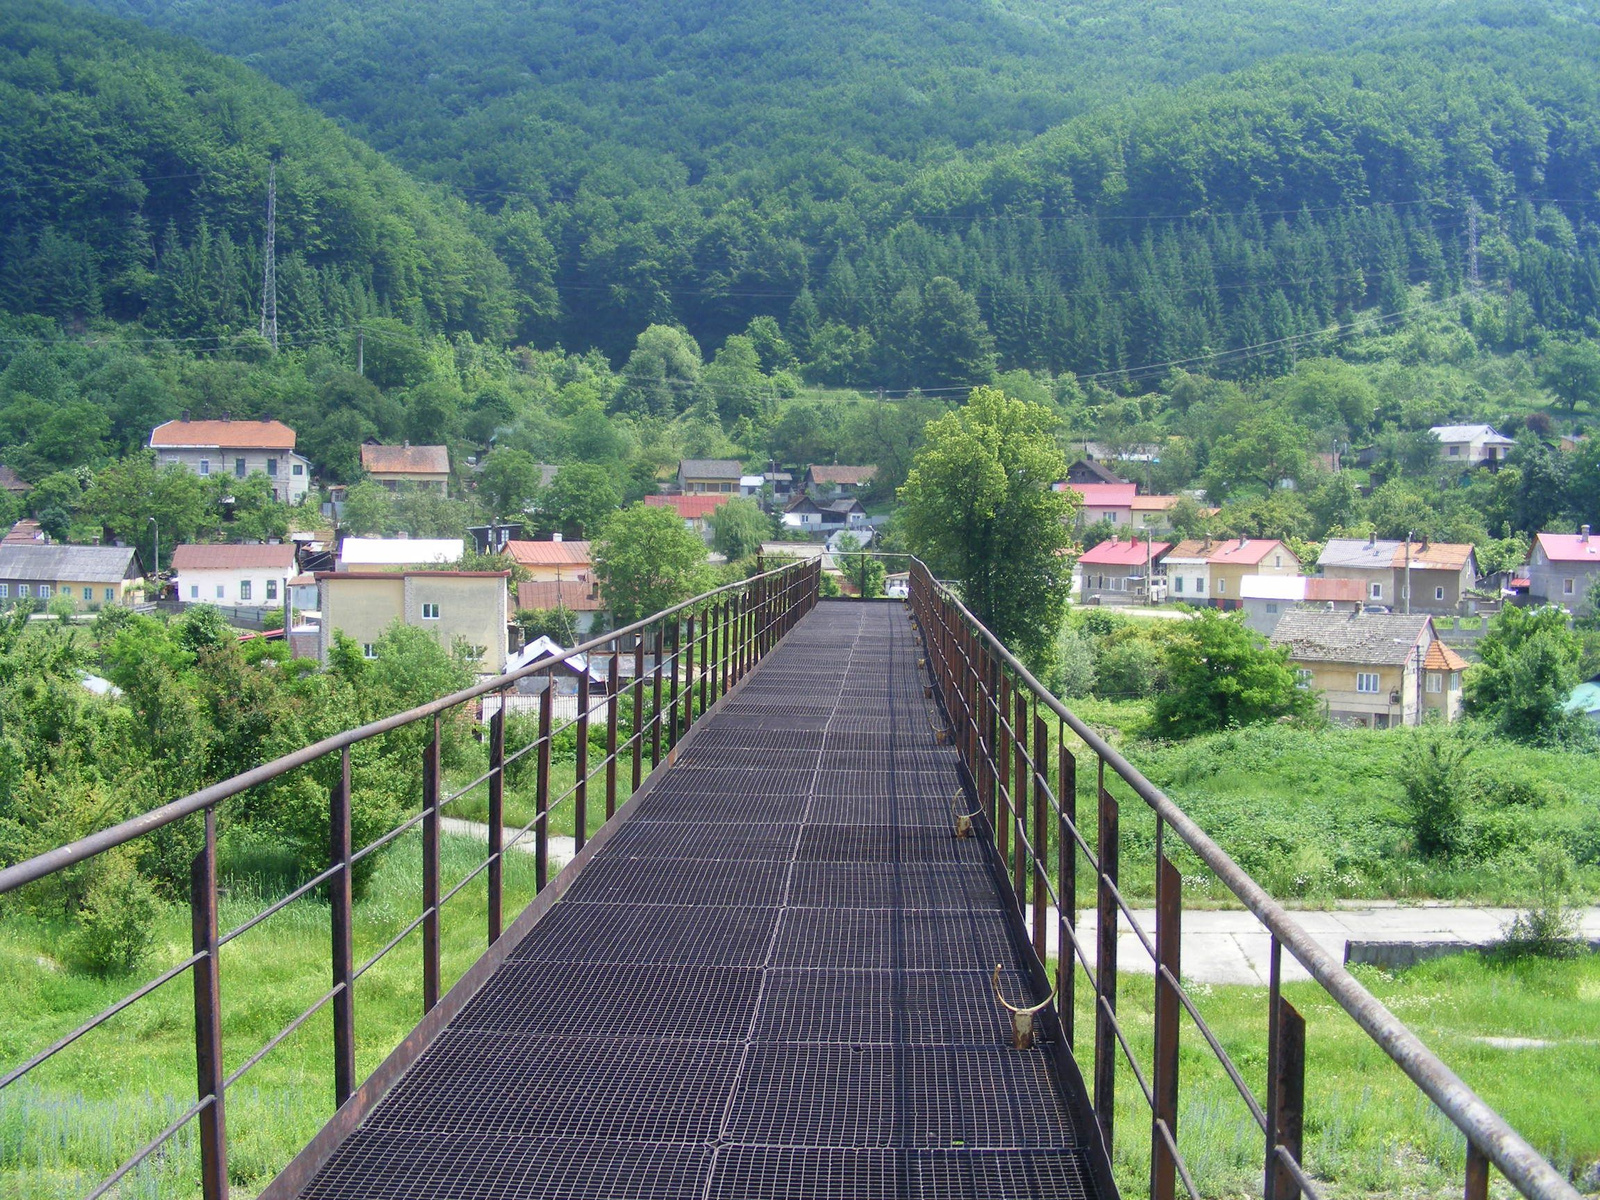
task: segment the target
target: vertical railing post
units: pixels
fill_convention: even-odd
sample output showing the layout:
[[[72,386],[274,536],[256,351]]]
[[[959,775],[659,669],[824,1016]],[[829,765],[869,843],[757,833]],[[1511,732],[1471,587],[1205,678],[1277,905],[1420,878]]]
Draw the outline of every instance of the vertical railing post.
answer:
[[[436,715],[432,721],[432,734],[425,751],[424,764],[422,836],[423,908],[422,933],[423,971],[423,1009],[426,1014],[437,1004],[440,992],[440,930],[439,926],[440,866],[440,807],[442,791],[441,719]]]
[[[1033,740],[1034,763],[1033,826],[1033,943],[1036,955],[1042,963],[1047,955],[1048,914],[1047,877],[1049,859],[1046,792],[1048,788],[1048,745],[1047,728],[1043,717],[1035,713]],[[1066,948],[1058,945],[1058,953]]]
[[[1154,1047],[1152,1082],[1153,1098],[1151,1164],[1151,1200],[1175,1200],[1176,1161],[1156,1125],[1164,1124],[1175,1145],[1177,1135],[1179,1048],[1179,1001],[1175,981],[1181,978],[1180,964],[1181,876],[1163,852],[1158,823],[1156,882],[1156,965],[1153,1033]]]
[[[487,869],[488,941],[490,946],[500,938],[503,928],[504,795],[506,693],[499,693],[500,706],[490,720],[489,739],[488,823],[489,865]]]
[[[685,639],[684,664],[683,713],[680,729],[680,738],[693,724],[695,717],[696,659],[696,644],[697,624],[695,615],[692,611],[687,617],[687,635]]]
[[[1274,934],[1270,942],[1268,1072],[1266,1160],[1264,1175],[1264,1200],[1297,1200],[1301,1193],[1295,1176],[1280,1162],[1277,1151],[1280,1146],[1297,1162],[1302,1158],[1305,1050],[1305,1025],[1303,1017],[1281,994],[1281,945]]]
[[[216,828],[215,808],[205,809],[203,847],[192,863],[190,897],[193,952],[200,957],[192,969],[193,980],[197,1082],[197,1100],[210,1102],[198,1115],[201,1149],[201,1177],[204,1200],[227,1200],[228,1188],[225,1107],[225,1076],[221,1042],[220,986],[218,951]]]
[[[1468,1138],[1465,1166],[1464,1200],[1487,1200],[1490,1169],[1490,1159]]]
[[[540,693],[536,758],[536,806],[535,849],[536,891],[543,891],[548,881],[551,751],[552,714],[555,685],[553,673],[547,671],[544,675],[545,686]]]
[[[1008,676],[1002,666],[997,694],[997,786],[993,811],[987,814],[997,843],[997,850],[1003,864],[1009,865],[1011,790],[1010,773],[1011,757],[1010,702],[1010,682]]]
[[[680,678],[682,671],[682,631],[681,618],[675,614],[670,622],[671,668],[668,691],[667,749],[669,754],[674,750],[680,736]]]
[[[353,980],[353,899],[351,821],[351,766],[350,751],[347,745],[341,750],[339,777],[332,790],[330,809],[330,865],[340,868],[329,880],[330,913],[332,929],[331,982],[336,991],[331,1002],[333,1029],[335,1108],[347,1101],[355,1086]]]
[[[1074,1046],[1076,962],[1070,932],[1076,934],[1076,846],[1072,831],[1076,824],[1076,758],[1065,746],[1065,724],[1058,719],[1059,757],[1058,780],[1058,798],[1060,805],[1058,820],[1058,993],[1057,1006],[1068,1051]]]
[[[608,665],[607,686],[607,747],[606,770],[606,816],[608,820],[614,816],[616,807],[619,703],[618,697],[620,648],[614,641]]]
[[[1116,1011],[1117,987],[1118,909],[1112,887],[1118,882],[1119,818],[1117,802],[1104,785],[1105,763],[1100,759],[1098,766],[1098,835],[1096,851],[1100,872],[1097,887],[1096,1019],[1094,1073],[1094,1107],[1108,1154],[1112,1152],[1115,1103],[1115,1069],[1116,1037],[1112,1022]]]
[[[732,632],[733,598],[729,597],[721,603],[719,621],[719,650],[718,659],[720,670],[720,682],[719,697],[728,693],[732,683]]]
[[[654,663],[652,671],[651,730],[650,746],[652,771],[658,766],[661,758],[662,728],[663,713],[662,709],[665,662],[667,654],[664,631],[659,624],[653,630]]]
[[[630,795],[639,790],[642,778],[642,760],[644,752],[645,734],[643,718],[644,660],[644,634],[642,630],[635,638],[633,689],[633,734],[631,740],[633,744],[631,787]]]
[[[1025,913],[1027,908],[1026,871],[1027,854],[1028,746],[1028,734],[1027,689],[1019,684],[1013,691],[1014,715],[1013,724],[1014,730],[1013,805],[1014,839],[1012,870],[1014,892],[1020,910]]]
[[[715,606],[711,605],[702,613],[700,621],[700,642],[698,691],[700,712],[704,713],[712,701],[708,697],[709,680],[714,651],[712,640],[714,625],[714,616]]]
[[[591,659],[586,659],[578,679],[575,757],[574,812],[574,853],[581,851],[587,838],[588,754],[590,687],[589,667]]]

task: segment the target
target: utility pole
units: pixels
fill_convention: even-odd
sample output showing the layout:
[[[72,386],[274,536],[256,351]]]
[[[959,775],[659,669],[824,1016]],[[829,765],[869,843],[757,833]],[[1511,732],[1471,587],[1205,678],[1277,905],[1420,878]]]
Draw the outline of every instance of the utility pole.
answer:
[[[261,324],[261,336],[270,343],[275,352],[278,348],[277,304],[275,270],[275,162],[269,166],[269,178],[264,255],[264,277]]]
[[[153,516],[147,518],[147,522],[153,527],[153,556],[154,560],[153,571],[156,581],[157,589],[159,593],[159,525],[157,519]]]
[[[1412,531],[1408,530],[1405,546],[1405,558],[1403,582],[1403,591],[1404,613],[1409,616],[1411,612],[1411,553]]]

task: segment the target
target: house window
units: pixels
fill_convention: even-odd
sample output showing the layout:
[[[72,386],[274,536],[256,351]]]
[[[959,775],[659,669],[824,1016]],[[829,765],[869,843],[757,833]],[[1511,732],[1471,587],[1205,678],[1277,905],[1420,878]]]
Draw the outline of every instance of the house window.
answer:
[[[1278,614],[1278,605],[1274,602],[1268,602],[1265,607],[1266,614]]]
[[[1380,689],[1379,673],[1357,672],[1357,693],[1377,694]]]
[[[363,657],[367,659],[376,659],[378,656],[374,644],[370,643],[362,643]]]
[[[1575,580],[1571,578],[1563,579],[1563,594],[1567,596],[1575,595]]]
[[[1382,584],[1375,582],[1369,585],[1370,598],[1374,600],[1381,600],[1382,596]]]
[[[1426,691],[1429,693],[1440,693],[1442,690],[1442,678],[1439,672],[1433,672],[1431,671],[1426,673]]]
[[[26,584],[18,584],[18,598],[28,598],[30,595],[30,585]]]
[[[1434,599],[1441,602],[1444,598],[1444,588],[1441,586],[1436,586],[1434,590]]]
[[[234,473],[236,478],[241,479],[245,479],[247,474],[246,467],[246,460],[241,457],[236,457],[234,461]]]
[[[438,620],[440,617],[440,606],[436,603],[424,603],[421,607],[422,620]]]
[[[165,465],[170,466],[175,466],[180,464],[180,460],[178,456],[170,455],[165,458]]]
[[[83,599],[87,602],[92,602],[93,598],[93,591],[92,587],[86,586],[83,589]]]
[[[1454,457],[1460,456],[1460,447],[1452,445],[1453,446],[1448,447],[1448,455]]]
[[[1449,682],[1449,691],[1459,691],[1461,679],[1460,674],[1456,672],[1451,672]]]
[[[1275,568],[1281,568],[1282,564],[1282,557],[1280,553],[1279,555],[1275,555],[1274,564]]]
[[[209,476],[211,472],[210,469],[210,460],[205,458],[201,458],[199,464],[199,474],[202,476]]]
[[[48,599],[52,596],[53,592],[51,585],[44,585],[39,585],[38,594],[40,599]]]
[[[1184,581],[1182,576],[1174,576],[1174,592],[1178,594],[1182,593],[1184,589],[1183,585]]]
[[[269,579],[266,583],[266,600],[275,602],[278,598],[278,581]]]
[[[304,472],[303,464],[295,463],[292,467],[292,476],[303,476]]]
[[[276,478],[277,474],[278,460],[274,458],[268,458],[266,461],[266,475],[271,478]]]
[[[1226,579],[1218,579],[1216,590],[1218,594],[1224,594],[1226,591]]]
[[[215,598],[221,600],[225,598],[225,586],[219,583],[215,588]]]
[[[116,601],[116,590],[111,587],[104,588],[104,601],[108,603]]]
[[[1300,668],[1296,670],[1296,678],[1297,686],[1303,688],[1309,688],[1313,682],[1314,674],[1311,669]]]
[[[9,598],[9,584],[4,583],[0,583],[0,599],[5,599]]]
[[[1204,577],[1196,577],[1194,581],[1194,594],[1199,595],[1204,594],[1205,590],[1205,581]]]
[[[190,598],[193,600],[198,600],[199,596],[199,589],[198,585],[191,585],[190,592]]]
[[[241,580],[239,587],[239,596],[241,601],[248,601],[252,599],[252,581],[248,580]]]
[[[1106,518],[1109,523],[1116,524],[1117,522],[1117,513],[1114,511],[1106,513]]]

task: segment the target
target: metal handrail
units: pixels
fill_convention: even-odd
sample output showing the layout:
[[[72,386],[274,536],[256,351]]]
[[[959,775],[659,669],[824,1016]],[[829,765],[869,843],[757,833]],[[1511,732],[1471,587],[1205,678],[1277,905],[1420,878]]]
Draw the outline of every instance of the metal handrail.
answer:
[[[1015,679],[1033,700],[1069,729],[1152,810],[1159,828],[1169,827],[1291,954],[1356,1023],[1467,1138],[1469,1151],[1469,1197],[1483,1194],[1475,1185],[1475,1156],[1491,1161],[1523,1195],[1544,1200],[1576,1200],[1578,1192],[1528,1143],[1310,935],[1196,823],[1101,736],[1046,689],[1014,654],[975,616],[950,586],[937,580],[920,560],[913,560],[912,609],[925,617],[929,595],[951,610],[979,654]],[[1046,797],[1064,830],[1087,853],[1088,849],[1061,799],[1048,784],[1047,742],[1016,751],[1034,782],[1036,797]],[[1133,920],[1140,941],[1157,965],[1157,979],[1170,987],[1216,1050],[1218,1043],[1172,971],[1167,971],[1147,932]],[[1008,813],[1016,818],[1018,847],[1026,844],[1034,873],[1048,881],[1049,865],[1025,833],[1021,810],[1011,792],[1026,791],[1026,781],[1016,777],[1005,787]],[[1024,741],[1027,729],[1018,730],[1002,702],[986,699],[985,704],[1008,740]],[[952,677],[941,681],[974,730],[982,718]],[[974,682],[981,669],[957,634],[948,648]],[[1109,884],[1113,914],[1128,907],[1119,889],[1091,856],[1103,895]],[[936,658],[930,635],[927,658],[943,672],[955,672],[955,664]],[[1281,1163],[1302,1187],[1308,1182],[1298,1162]],[[1270,1123],[1258,1104],[1251,1102],[1252,1116]],[[1288,1151],[1276,1144],[1269,1155],[1284,1158]],[[1078,958],[1083,957],[1075,932],[1070,936]],[[1035,913],[1037,936],[1042,936],[1042,914]],[[1241,1081],[1236,1068],[1228,1071],[1237,1086]],[[1026,911],[1027,897],[1018,895],[1019,906]],[[1109,1011],[1118,1039],[1122,1031]],[[1036,896],[1045,890],[1036,878]],[[1016,877],[1023,876],[1019,857]],[[1223,1055],[1225,1069],[1233,1064]]]

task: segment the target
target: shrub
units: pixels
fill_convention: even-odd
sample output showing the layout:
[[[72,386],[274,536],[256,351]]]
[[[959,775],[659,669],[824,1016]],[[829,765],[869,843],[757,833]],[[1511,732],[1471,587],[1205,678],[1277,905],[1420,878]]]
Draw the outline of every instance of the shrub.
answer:
[[[99,976],[127,973],[139,965],[150,949],[159,902],[151,885],[136,869],[132,854],[120,847],[101,856],[82,906],[75,917],[67,948],[69,957]]]
[[[1584,944],[1580,937],[1576,914],[1567,905],[1573,882],[1573,861],[1564,849],[1549,843],[1541,843],[1534,848],[1529,861],[1533,898],[1530,907],[1516,914],[1505,930],[1498,951],[1508,957],[1572,958],[1583,952]]]
[[[1401,762],[1399,776],[1403,791],[1403,804],[1419,852],[1427,857],[1447,855],[1457,848],[1461,838],[1464,802],[1469,781],[1465,778],[1463,766],[1473,749],[1452,736],[1434,734],[1411,744]]]
[[[1156,690],[1161,664],[1161,655],[1157,646],[1144,638],[1127,638],[1103,646],[1095,660],[1096,694],[1109,698],[1145,698]]]
[[[1057,640],[1057,693],[1064,698],[1075,698],[1089,695],[1095,688],[1096,678],[1094,641],[1090,636],[1069,624],[1062,627]]]

